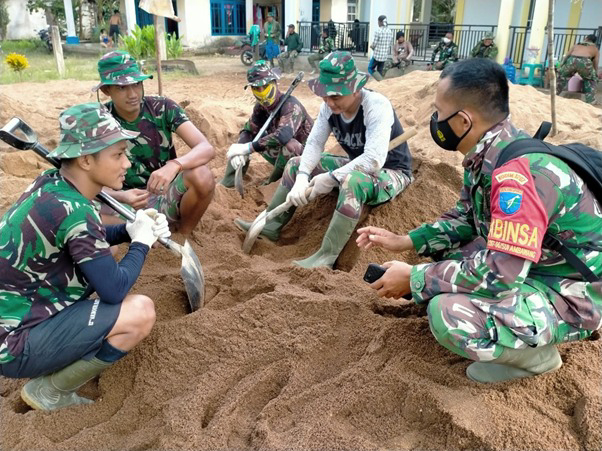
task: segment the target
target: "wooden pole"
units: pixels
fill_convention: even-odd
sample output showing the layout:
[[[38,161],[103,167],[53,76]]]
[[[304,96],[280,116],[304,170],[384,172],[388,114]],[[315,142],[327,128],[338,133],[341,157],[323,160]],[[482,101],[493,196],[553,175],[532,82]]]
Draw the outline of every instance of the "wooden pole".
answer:
[[[551,136],[555,136],[557,132],[556,109],[556,74],[555,69],[554,46],[554,0],[549,0],[548,21],[548,50],[549,62],[548,69],[550,77],[551,113],[551,121],[552,123]]]
[[[163,94],[163,86],[161,82],[161,77],[162,73],[161,68],[161,53],[159,50],[159,17],[155,14],[153,14],[153,23],[155,27],[155,52],[157,56],[157,85],[159,88],[159,95],[162,96]]]
[[[65,66],[60,35],[58,26],[54,25],[51,28],[51,39],[53,47],[53,51],[55,58],[58,72],[60,77],[63,78],[65,74]]]
[[[158,28],[159,28],[158,24],[159,18],[157,15],[153,15],[153,19],[155,31],[155,43],[156,53],[157,71],[158,93],[159,96],[162,96],[162,74],[160,49],[159,32]]]

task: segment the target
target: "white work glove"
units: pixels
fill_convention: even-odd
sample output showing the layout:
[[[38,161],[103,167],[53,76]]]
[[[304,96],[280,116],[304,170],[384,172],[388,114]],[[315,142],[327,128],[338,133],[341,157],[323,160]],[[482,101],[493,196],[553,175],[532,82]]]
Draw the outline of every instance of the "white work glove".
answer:
[[[318,196],[331,192],[335,187],[339,186],[339,182],[332,176],[330,172],[326,172],[313,177],[309,186],[313,188],[308,199],[310,202]]]
[[[290,191],[287,196],[287,201],[292,203],[294,206],[299,207],[307,204],[308,200],[306,197],[305,192],[309,185],[309,176],[304,173],[298,173],[296,179],[295,183]]]
[[[144,210],[137,210],[134,221],[126,223],[126,229],[130,237],[132,242],[139,242],[150,247],[158,240],[153,229],[155,222],[150,216],[146,214]]]
[[[154,209],[146,209],[145,212],[151,219],[155,219],[152,227],[154,235],[158,238],[168,239],[171,235],[168,222],[166,217],[163,213],[159,213]]]
[[[248,156],[237,155],[231,158],[230,162],[231,164],[234,169],[238,171],[239,167],[244,167],[248,161]]]
[[[251,154],[252,150],[251,143],[233,143],[230,147],[227,153],[227,159],[231,159],[236,156],[245,156]]]

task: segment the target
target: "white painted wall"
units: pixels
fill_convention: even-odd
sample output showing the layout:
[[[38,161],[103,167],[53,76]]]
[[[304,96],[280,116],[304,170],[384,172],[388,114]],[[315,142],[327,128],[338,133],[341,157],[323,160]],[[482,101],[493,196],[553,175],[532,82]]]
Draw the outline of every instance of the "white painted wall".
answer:
[[[579,24],[579,28],[596,28],[602,25],[602,0],[584,0],[583,8]]]
[[[331,19],[335,22],[347,22],[347,0],[331,0]]]
[[[465,0],[464,17],[462,24],[469,25],[492,25],[497,24],[500,7],[500,0]]]
[[[180,33],[183,34],[183,44],[190,47],[200,47],[209,43],[214,39],[211,35],[210,0],[184,0],[184,11],[181,15],[182,20],[180,23]]]
[[[367,19],[370,23],[369,38],[369,46],[373,41],[375,32],[378,28],[378,17],[384,14],[387,18],[388,23],[395,23],[397,15],[397,3],[393,1],[381,1],[379,2],[373,1],[371,5],[370,17]],[[371,49],[369,51],[369,57],[373,53]]]
[[[7,34],[6,39],[11,40],[34,38],[38,36],[36,31],[47,27],[46,18],[43,10],[39,10],[30,14],[26,6],[26,1],[22,0],[8,0],[6,4],[10,20],[7,29]]]

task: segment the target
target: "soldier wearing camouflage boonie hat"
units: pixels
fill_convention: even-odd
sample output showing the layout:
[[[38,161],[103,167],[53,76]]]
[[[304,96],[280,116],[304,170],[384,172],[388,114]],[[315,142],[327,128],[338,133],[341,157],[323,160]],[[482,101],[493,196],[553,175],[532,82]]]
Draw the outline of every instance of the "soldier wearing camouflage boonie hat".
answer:
[[[320,72],[319,77],[308,82],[309,88],[317,95],[322,97],[334,95],[350,95],[360,90],[367,82],[369,75],[365,73],[358,71],[350,52],[336,51],[327,55],[319,64]]]
[[[264,60],[260,60],[255,62],[251,68],[247,71],[247,79],[248,83],[245,85],[245,89],[249,86],[253,87],[257,87],[264,86],[273,81],[279,80],[280,74],[278,69],[271,68],[268,62]]]
[[[498,54],[498,49],[494,41],[495,35],[491,32],[487,32],[477,44],[473,48],[471,51],[471,58],[486,58],[490,59],[495,60]],[[486,42],[490,42],[487,44]]]
[[[110,112],[105,108],[97,103],[88,103],[73,106],[60,113],[59,120],[61,132],[59,146],[49,153],[49,157],[61,159],[73,158],[96,153],[120,141],[136,138],[140,134],[137,132],[124,130]]]
[[[118,85],[122,86],[136,83],[153,77],[142,72],[136,60],[127,52],[119,50],[107,53],[99,60],[97,65],[101,82],[92,90],[96,91],[101,87],[107,85]]]

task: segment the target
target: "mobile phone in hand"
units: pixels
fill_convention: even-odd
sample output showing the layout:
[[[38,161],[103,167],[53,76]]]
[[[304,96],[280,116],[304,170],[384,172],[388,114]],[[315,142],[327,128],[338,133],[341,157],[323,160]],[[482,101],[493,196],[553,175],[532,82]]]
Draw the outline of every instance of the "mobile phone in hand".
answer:
[[[363,277],[363,280],[368,283],[372,283],[379,279],[383,276],[387,269],[384,267],[375,263],[370,263]],[[402,296],[405,300],[412,300],[412,293],[407,294]]]
[[[375,263],[370,263],[363,277],[363,280],[368,283],[372,283],[379,279],[383,276],[386,271],[384,267]]]

